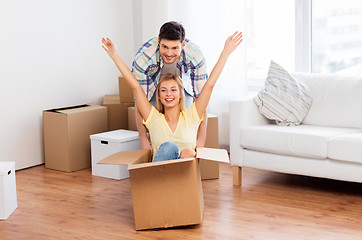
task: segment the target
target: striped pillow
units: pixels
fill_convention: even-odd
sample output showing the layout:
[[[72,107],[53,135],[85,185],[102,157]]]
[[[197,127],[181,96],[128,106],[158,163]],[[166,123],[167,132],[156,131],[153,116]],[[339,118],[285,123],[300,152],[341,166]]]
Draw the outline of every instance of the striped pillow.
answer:
[[[306,83],[295,78],[279,65],[272,61],[271,62],[264,89],[262,89],[254,99],[254,101],[263,115],[269,119],[277,121],[275,124],[287,126],[299,125],[306,116],[312,101],[311,93],[309,88]]]

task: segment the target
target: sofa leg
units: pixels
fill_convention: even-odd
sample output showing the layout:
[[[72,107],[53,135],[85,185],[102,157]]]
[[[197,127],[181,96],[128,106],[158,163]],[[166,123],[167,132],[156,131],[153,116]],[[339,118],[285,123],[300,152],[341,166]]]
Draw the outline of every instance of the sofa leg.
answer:
[[[238,166],[233,166],[233,184],[234,186],[238,186],[241,185],[242,173],[242,168]]]

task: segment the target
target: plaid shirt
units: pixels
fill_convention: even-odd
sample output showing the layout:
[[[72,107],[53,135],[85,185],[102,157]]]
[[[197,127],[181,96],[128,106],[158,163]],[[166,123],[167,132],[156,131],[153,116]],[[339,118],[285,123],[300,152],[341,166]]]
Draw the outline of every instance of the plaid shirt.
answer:
[[[158,41],[158,37],[155,37],[146,42],[137,52],[132,66],[132,71],[135,77],[139,82],[147,96],[150,101],[157,87],[160,78],[161,72],[164,62],[160,54]],[[203,86],[208,78],[206,67],[205,59],[198,46],[186,39],[186,46],[181,50],[180,59],[176,66],[178,73],[177,73],[182,79],[185,90],[193,97],[198,97]]]

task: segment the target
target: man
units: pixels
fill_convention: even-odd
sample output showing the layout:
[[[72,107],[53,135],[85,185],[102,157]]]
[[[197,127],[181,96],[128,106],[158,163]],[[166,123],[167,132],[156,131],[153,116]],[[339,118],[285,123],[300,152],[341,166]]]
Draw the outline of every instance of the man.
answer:
[[[156,107],[156,90],[160,77],[165,74],[170,73],[179,75],[183,81],[185,96],[185,108],[189,107],[193,102],[193,98],[197,98],[203,86],[208,78],[206,67],[205,59],[198,46],[185,38],[185,30],[181,24],[173,21],[161,25],[159,36],[151,39],[142,46],[138,51],[133,62],[132,71],[135,77],[141,85],[148,99],[152,105]],[[141,144],[143,149],[152,149],[151,144],[147,137],[147,131],[142,122],[142,118],[137,108],[137,101],[136,104],[136,123],[140,138]],[[204,119],[200,125],[197,138],[197,146],[200,147],[204,146],[206,135],[207,117],[205,111]]]

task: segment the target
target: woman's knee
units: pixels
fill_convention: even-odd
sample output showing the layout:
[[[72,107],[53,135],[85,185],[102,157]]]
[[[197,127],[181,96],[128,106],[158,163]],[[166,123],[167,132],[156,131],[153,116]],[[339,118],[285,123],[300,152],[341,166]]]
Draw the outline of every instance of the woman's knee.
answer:
[[[194,150],[190,149],[183,149],[180,155],[181,158],[192,158],[196,157],[196,152]]]
[[[155,156],[154,161],[159,161],[170,160],[179,158],[179,151],[178,147],[175,143],[171,142],[165,142],[161,144]]]
[[[165,142],[161,144],[159,148],[160,149],[164,149],[164,150],[169,152],[173,152],[177,151],[178,153],[178,146],[173,142]]]

